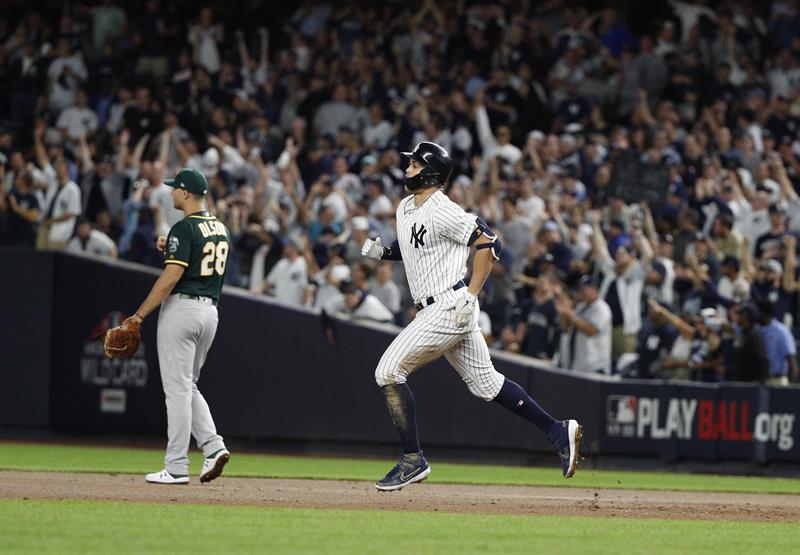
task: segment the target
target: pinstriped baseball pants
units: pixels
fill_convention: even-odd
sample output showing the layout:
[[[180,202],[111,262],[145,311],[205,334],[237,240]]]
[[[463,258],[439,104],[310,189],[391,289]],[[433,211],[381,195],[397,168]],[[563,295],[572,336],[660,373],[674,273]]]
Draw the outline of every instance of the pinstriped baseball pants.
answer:
[[[505,377],[494,369],[487,345],[477,324],[479,309],[477,302],[471,323],[465,328],[456,328],[453,306],[456,300],[463,292],[449,291],[435,297],[435,303],[419,311],[414,320],[394,339],[381,358],[376,369],[375,375],[378,386],[405,383],[408,376],[418,368],[444,356],[460,376],[472,394],[487,401],[494,400],[502,387]]]
[[[203,365],[214,338],[218,322],[217,308],[211,304],[191,299],[184,299],[172,294],[162,304],[158,319],[157,344],[161,377],[166,400],[168,427],[168,444],[165,457],[165,469],[172,474],[187,475],[189,465],[188,452],[191,436],[195,437],[198,447],[208,456],[225,447],[222,436],[218,435],[208,404],[196,386]]]

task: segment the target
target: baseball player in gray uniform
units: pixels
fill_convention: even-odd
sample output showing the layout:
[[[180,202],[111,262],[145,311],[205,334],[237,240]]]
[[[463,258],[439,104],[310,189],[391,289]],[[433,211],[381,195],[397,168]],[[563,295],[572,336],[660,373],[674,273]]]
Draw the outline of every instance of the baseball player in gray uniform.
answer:
[[[405,155],[411,159],[406,171],[405,187],[411,194],[400,202],[396,210],[397,240],[385,248],[378,239],[367,239],[362,246],[362,255],[375,259],[403,260],[411,293],[418,311],[414,321],[401,331],[382,356],[375,373],[376,381],[385,396],[388,409],[401,441],[402,453],[399,461],[375,486],[382,491],[399,490],[409,484],[427,479],[431,470],[420,448],[416,424],[414,396],[405,380],[416,369],[444,356],[459,374],[472,394],[487,401],[494,401],[531,422],[545,434],[561,459],[564,478],[572,477],[577,466],[582,427],[574,420],[555,420],[517,384],[497,372],[492,363],[487,345],[477,324],[479,312],[477,297],[501,248],[500,241],[482,219],[467,213],[439,189],[447,183],[453,168],[452,158],[445,149],[435,143],[423,142]],[[466,264],[472,248],[476,248],[469,285],[465,284]]]
[[[203,483],[217,478],[230,458],[222,437],[218,435],[208,405],[197,387],[200,372],[214,338],[218,323],[217,306],[223,282],[230,245],[229,232],[223,224],[205,210],[204,197],[209,187],[204,175],[192,169],[181,169],[174,178],[163,182],[173,188],[172,197],[175,208],[183,211],[185,218],[172,227],[167,237],[159,237],[157,246],[165,255],[164,271],[133,318],[141,322],[147,315],[160,306],[157,335],[158,357],[166,403],[168,423],[168,441],[164,470],[146,475],[146,482],[164,484],[188,484],[188,450],[192,435],[205,456],[199,479]]]

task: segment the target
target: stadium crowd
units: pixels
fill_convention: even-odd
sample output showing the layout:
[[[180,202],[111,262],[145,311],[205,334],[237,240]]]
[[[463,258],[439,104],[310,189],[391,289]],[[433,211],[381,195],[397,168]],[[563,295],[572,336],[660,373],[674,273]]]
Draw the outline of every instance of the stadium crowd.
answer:
[[[645,17],[558,0],[543,3],[438,1],[372,3],[304,1],[285,17],[270,17],[257,4],[205,7],[185,1],[124,2],[104,0],[36,10],[13,0],[0,16],[0,237],[2,244],[85,252],[161,266],[154,240],[182,218],[162,180],[184,165],[201,171],[210,182],[209,209],[229,226],[234,246],[228,261],[227,283],[290,303],[402,324],[415,314],[400,263],[370,264],[359,248],[367,236],[395,239],[394,208],[403,195],[403,151],[426,139],[448,148],[457,164],[445,193],[496,229],[505,246],[481,296],[481,327],[491,345],[578,371],[653,378],[784,383],[797,379],[794,343],[800,329],[796,254],[800,217],[800,16],[797,1],[696,3],[655,3]],[[631,155],[643,165],[668,172],[668,185],[659,203],[614,196],[614,160]]]

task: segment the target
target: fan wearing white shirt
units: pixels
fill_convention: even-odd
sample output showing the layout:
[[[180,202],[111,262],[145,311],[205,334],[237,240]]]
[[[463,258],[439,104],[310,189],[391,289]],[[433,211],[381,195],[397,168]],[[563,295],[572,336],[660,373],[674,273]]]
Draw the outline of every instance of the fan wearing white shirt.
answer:
[[[638,333],[641,328],[641,299],[644,287],[645,276],[643,265],[637,258],[636,253],[630,245],[619,245],[612,257],[600,225],[600,212],[596,210],[593,214],[593,234],[594,256],[603,276],[600,287],[600,295],[610,308],[612,316],[612,352],[614,357],[618,357],[625,353],[635,352],[638,338]],[[644,266],[648,265],[653,256],[649,243],[643,237],[639,237],[643,252]]]
[[[333,221],[341,223],[345,221],[348,215],[348,203],[343,193],[334,187],[330,176],[324,175],[318,181],[313,184],[305,201],[306,209],[311,215],[318,216],[321,207],[327,207],[333,212]]]
[[[117,258],[117,249],[112,239],[107,235],[101,231],[92,228],[92,225],[87,218],[82,217],[78,219],[76,234],[69,242],[66,249],[70,252],[84,253],[112,258]]]
[[[72,236],[77,218],[81,213],[81,191],[77,184],[70,179],[67,163],[63,160],[56,162],[55,169],[57,181],[57,187],[47,200],[44,218],[40,232],[40,240],[36,247],[51,250],[63,248]]]
[[[57,50],[57,56],[50,64],[47,73],[50,84],[49,104],[51,109],[59,111],[71,106],[74,102],[79,83],[88,77],[88,73],[80,53],[72,53],[69,39],[61,38],[58,43]]]
[[[475,94],[475,119],[479,140],[482,148],[483,160],[485,162],[492,158],[499,157],[503,158],[508,164],[513,165],[522,158],[522,151],[516,146],[511,143],[511,130],[506,126],[499,126],[497,138],[492,132],[488,115],[485,105],[483,104],[484,92],[481,90]]]
[[[739,259],[729,255],[724,257],[720,264],[720,271],[721,277],[717,285],[717,293],[722,297],[733,301],[736,303],[742,303],[750,298],[750,283],[742,274],[740,270],[741,263]],[[717,305],[717,313],[724,319],[727,314],[727,309],[722,305]]]
[[[316,286],[316,292],[313,305],[314,307],[323,308],[332,300],[341,296],[340,289],[341,284],[349,280],[351,275],[350,267],[344,261],[344,248],[340,245],[333,245],[328,250],[329,261],[326,265],[313,275],[312,281]]]
[[[392,218],[395,213],[395,208],[390,199],[384,193],[383,181],[378,177],[371,177],[365,181],[365,194],[369,203],[368,212],[371,217],[379,219]]]
[[[386,147],[389,143],[393,134],[393,126],[385,119],[383,107],[379,102],[374,102],[369,108],[369,123],[362,132],[362,141],[367,147],[380,148]]]
[[[308,281],[306,260],[301,255],[298,245],[292,240],[288,239],[284,247],[284,255],[267,276],[264,291],[271,290],[273,295],[277,300],[294,305],[303,305],[304,298]]]
[[[149,205],[150,209],[156,211],[158,216],[156,221],[158,228],[158,233],[163,235],[167,234],[170,228],[183,219],[183,215],[181,211],[175,209],[172,200],[172,194],[173,188],[159,181],[156,185],[152,186],[150,190]]]
[[[562,335],[561,339],[560,366],[573,370],[592,373],[611,373],[612,333],[612,314],[609,305],[600,297],[598,280],[589,274],[581,278],[579,289],[581,300],[573,309],[567,298],[561,297],[556,300],[556,308],[561,318]]]
[[[351,315],[354,319],[367,320],[378,322],[389,323],[393,321],[393,314],[381,302],[378,298],[371,294],[358,288],[351,282],[343,282],[341,290],[343,292],[339,296],[328,301],[324,307],[325,312],[330,313],[342,313]]]
[[[399,313],[401,306],[401,293],[397,284],[393,280],[393,270],[391,265],[387,262],[381,262],[377,268],[375,274],[375,280],[369,291],[376,297],[394,314]]]
[[[517,200],[516,206],[518,211],[523,215],[529,219],[533,226],[537,226],[541,224],[546,213],[546,206],[544,200],[533,192],[533,183],[531,179],[527,178],[522,181],[520,197]]]
[[[750,203],[742,202],[740,210],[736,217],[736,222],[733,228],[737,231],[744,237],[749,237],[753,238],[751,246],[751,253],[755,246],[755,240],[754,239],[768,232],[770,228],[768,209],[770,192],[766,189],[762,187],[757,187],[756,192],[752,197]]]
[[[334,173],[333,178],[333,185],[334,189],[342,192],[355,202],[359,199],[363,192],[361,181],[357,175],[349,171],[347,159],[343,156],[338,156],[334,161],[333,169]]]
[[[79,140],[81,136],[84,136],[96,130],[98,126],[98,119],[94,111],[87,106],[87,94],[85,90],[79,90],[76,94],[74,106],[67,108],[61,112],[56,123],[56,127],[61,131],[68,140],[75,142]]]

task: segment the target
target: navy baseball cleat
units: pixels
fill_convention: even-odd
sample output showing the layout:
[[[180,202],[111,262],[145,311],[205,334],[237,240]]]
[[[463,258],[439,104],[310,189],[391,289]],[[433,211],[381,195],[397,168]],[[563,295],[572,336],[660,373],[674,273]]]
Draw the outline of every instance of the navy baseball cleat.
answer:
[[[430,475],[431,471],[430,467],[421,452],[413,454],[403,454],[395,467],[382,479],[375,484],[377,489],[381,491],[392,491],[399,490],[410,484],[423,481]]]
[[[566,479],[574,475],[578,461],[579,455],[579,449],[583,428],[576,420],[564,420],[555,423],[548,434],[548,438],[554,446],[561,460],[563,475]]]

